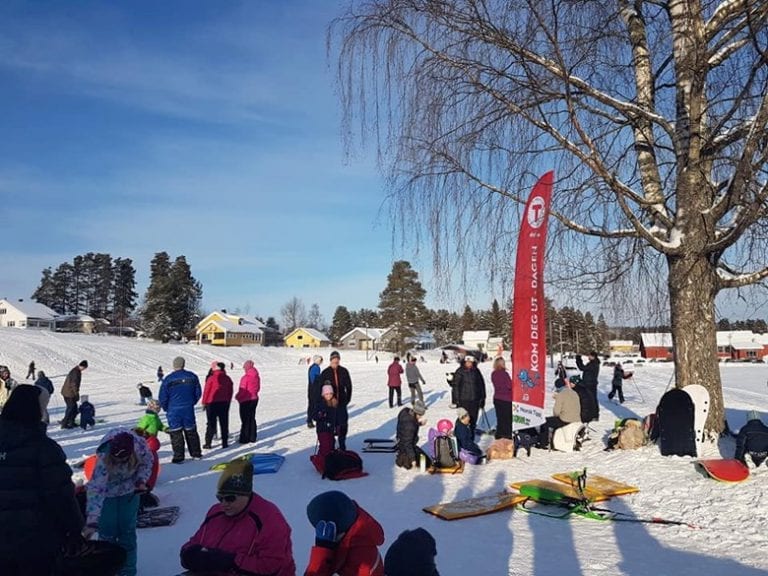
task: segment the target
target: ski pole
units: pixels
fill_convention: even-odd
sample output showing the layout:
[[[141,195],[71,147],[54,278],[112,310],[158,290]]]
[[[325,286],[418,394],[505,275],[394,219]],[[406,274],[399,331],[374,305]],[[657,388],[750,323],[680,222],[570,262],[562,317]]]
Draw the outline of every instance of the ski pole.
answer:
[[[641,399],[641,403],[645,403],[645,401],[641,391],[635,380],[634,375],[632,375],[630,379],[635,387]]]

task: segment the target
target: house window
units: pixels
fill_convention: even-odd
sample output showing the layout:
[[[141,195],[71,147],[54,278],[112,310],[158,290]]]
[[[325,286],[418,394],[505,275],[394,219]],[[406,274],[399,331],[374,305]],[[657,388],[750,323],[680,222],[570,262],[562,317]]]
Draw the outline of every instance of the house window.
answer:
[[[303,335],[297,335],[297,339],[300,340],[304,339],[303,338]]]
[[[3,308],[0,308],[0,315],[3,315],[7,313],[7,309]]]
[[[757,355],[756,351],[752,350],[748,350],[750,351],[747,351],[747,357],[750,358],[756,358],[757,356]]]
[[[8,327],[14,327],[15,325],[15,321],[8,321],[7,324]]]
[[[19,326],[21,327],[25,327],[27,325],[26,321],[20,321]]]

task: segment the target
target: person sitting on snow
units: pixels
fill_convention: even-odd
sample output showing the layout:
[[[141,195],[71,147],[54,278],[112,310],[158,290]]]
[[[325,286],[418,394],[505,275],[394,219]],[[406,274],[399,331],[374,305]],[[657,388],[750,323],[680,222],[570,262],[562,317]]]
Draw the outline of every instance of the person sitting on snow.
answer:
[[[539,439],[537,447],[547,449],[550,447],[550,434],[555,430],[574,422],[581,422],[581,404],[579,395],[573,389],[573,384],[567,379],[563,381],[556,382],[555,403],[553,409],[553,416],[547,417],[545,421],[541,426],[539,432]]]
[[[435,539],[425,528],[403,531],[388,549],[384,561],[384,568],[385,576],[439,576],[435,561],[437,553]]]
[[[411,407],[404,407],[398,415],[396,432],[397,444],[396,466],[410,469],[417,465],[419,455],[421,452],[417,445],[418,443],[418,428],[425,423],[424,415],[426,411],[423,401],[416,399]]]
[[[194,575],[231,574],[268,574],[276,576],[295,576],[296,569],[292,553],[291,530],[283,515],[276,505],[253,492],[253,467],[250,460],[236,460],[228,464],[218,481],[216,497],[219,503],[210,508],[201,526],[180,551],[181,565]]]
[[[752,410],[747,414],[747,423],[740,429],[736,442],[736,452],[734,458],[747,465],[746,459],[746,455],[749,455],[755,467],[759,467],[768,457],[768,427],[761,420],[759,412]]]
[[[307,505],[307,516],[311,524],[315,529],[315,546],[312,547],[309,564],[303,576],[330,576],[336,574],[344,576],[384,576],[384,566],[378,547],[384,543],[384,532],[380,524],[361,507],[344,493],[337,491],[328,491],[315,496]]]
[[[89,426],[93,428],[96,424],[95,415],[95,408],[93,404],[89,402],[89,398],[88,395],[81,395],[81,403],[79,408],[80,420],[80,426],[84,432]]]
[[[483,452],[474,440],[474,434],[471,427],[471,420],[468,411],[461,407],[457,409],[457,417],[453,431],[455,437],[459,448],[459,455],[462,460],[469,463],[479,463],[484,457]]]

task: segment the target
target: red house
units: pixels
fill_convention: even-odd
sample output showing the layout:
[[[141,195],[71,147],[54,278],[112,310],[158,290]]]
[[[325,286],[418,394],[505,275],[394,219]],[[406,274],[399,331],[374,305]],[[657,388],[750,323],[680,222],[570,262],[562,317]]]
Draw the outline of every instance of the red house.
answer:
[[[672,360],[674,355],[671,333],[641,333],[640,354],[647,359],[657,359]]]

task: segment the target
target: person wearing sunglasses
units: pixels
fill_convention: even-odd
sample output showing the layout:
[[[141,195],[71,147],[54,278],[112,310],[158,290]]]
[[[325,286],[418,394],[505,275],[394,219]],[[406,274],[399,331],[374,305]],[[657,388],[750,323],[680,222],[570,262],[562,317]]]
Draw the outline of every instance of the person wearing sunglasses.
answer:
[[[218,481],[216,497],[219,503],[211,507],[199,529],[181,549],[180,554],[181,565],[192,574],[268,574],[278,576],[295,576],[296,568],[292,553],[291,530],[284,517],[276,505],[253,492],[253,467],[250,460],[237,460],[228,464]]]

